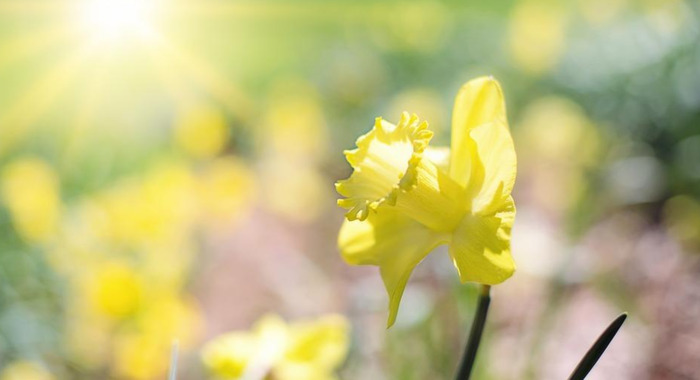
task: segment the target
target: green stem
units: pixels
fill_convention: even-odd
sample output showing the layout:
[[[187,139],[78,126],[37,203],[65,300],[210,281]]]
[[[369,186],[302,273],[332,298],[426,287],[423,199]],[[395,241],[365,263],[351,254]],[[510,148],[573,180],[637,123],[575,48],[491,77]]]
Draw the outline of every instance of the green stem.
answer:
[[[474,364],[485,324],[490,303],[490,285],[482,285],[480,291],[478,305],[467,343],[456,378],[456,380],[469,380]]]

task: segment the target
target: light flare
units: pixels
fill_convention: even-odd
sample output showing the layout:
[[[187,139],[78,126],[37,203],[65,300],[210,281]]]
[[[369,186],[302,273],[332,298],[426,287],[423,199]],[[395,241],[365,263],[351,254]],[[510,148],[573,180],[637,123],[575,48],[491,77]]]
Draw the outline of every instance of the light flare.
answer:
[[[133,40],[148,40],[153,38],[156,34],[155,24],[157,7],[155,1],[143,0],[123,0],[119,1],[103,0],[86,0],[78,10],[79,20],[86,33],[99,41],[112,43]]]

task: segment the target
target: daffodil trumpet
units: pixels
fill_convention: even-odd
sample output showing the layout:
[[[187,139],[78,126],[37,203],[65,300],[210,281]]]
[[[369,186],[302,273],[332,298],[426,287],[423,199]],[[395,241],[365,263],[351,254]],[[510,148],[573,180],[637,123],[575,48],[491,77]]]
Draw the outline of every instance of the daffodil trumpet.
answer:
[[[343,198],[337,203],[348,211],[339,233],[338,242],[341,255],[351,265],[377,265],[389,296],[388,327],[395,322],[404,288],[415,266],[439,245],[446,244],[461,281],[492,285],[503,282],[515,272],[515,265],[510,252],[510,237],[515,214],[515,207],[511,194],[516,174],[516,156],[506,117],[505,103],[500,85],[492,77],[481,77],[466,83],[459,91],[454,106],[450,147],[433,147],[429,145],[433,135],[426,121],[421,121],[417,115],[403,114],[396,125],[377,117],[373,129],[358,139],[356,149],[346,151],[345,155],[353,170],[349,178],[336,182],[336,189]]]

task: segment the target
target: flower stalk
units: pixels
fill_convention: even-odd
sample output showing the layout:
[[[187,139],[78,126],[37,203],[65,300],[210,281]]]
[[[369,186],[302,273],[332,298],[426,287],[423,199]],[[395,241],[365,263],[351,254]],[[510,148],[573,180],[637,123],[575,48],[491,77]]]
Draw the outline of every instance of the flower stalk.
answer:
[[[456,378],[458,380],[469,380],[473,368],[480,343],[486,320],[490,303],[490,285],[481,285],[478,301],[478,304],[474,320],[472,324],[470,332],[462,359],[458,371]]]

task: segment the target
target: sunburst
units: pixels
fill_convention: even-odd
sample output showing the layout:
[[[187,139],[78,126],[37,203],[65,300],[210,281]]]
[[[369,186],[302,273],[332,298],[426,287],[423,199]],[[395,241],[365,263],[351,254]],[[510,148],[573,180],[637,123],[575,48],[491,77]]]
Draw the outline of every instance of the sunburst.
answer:
[[[191,50],[180,45],[170,36],[164,24],[172,19],[207,16],[207,4],[215,8],[212,2],[179,3],[166,0],[111,0],[40,1],[0,0],[0,30],[0,82],[12,84],[0,89],[0,157],[25,140],[50,112],[61,114],[63,125],[68,125],[68,149],[79,143],[81,133],[97,123],[105,106],[116,101],[110,89],[134,76],[167,97],[173,107],[182,107],[202,96],[207,97],[235,116],[244,118],[252,109],[252,100],[213,62]],[[118,99],[127,108],[123,112],[129,112],[129,99]],[[55,111],[59,104],[66,109]],[[129,66],[123,62],[138,62]]]

